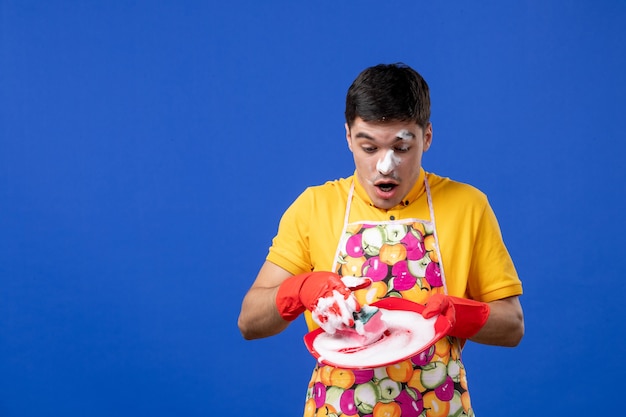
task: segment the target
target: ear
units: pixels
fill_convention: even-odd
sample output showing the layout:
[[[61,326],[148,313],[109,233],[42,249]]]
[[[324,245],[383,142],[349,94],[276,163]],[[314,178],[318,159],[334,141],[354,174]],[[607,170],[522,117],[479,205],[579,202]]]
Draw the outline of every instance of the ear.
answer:
[[[432,123],[429,122],[425,129],[424,130],[424,141],[423,152],[426,152],[430,147],[432,142],[433,134],[432,127]]]
[[[351,152],[353,152],[352,145],[352,141],[350,129],[348,123],[345,123],[346,137],[347,143],[349,148]]]

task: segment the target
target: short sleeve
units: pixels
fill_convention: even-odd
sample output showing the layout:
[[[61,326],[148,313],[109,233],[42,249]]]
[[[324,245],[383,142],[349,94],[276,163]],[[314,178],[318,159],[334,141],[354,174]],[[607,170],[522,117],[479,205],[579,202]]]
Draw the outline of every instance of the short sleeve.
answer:
[[[281,218],[276,236],[274,237],[266,260],[275,264],[281,267],[294,275],[311,271],[312,267],[310,256],[310,250],[309,246],[310,242],[310,223],[313,195],[311,189],[306,189],[290,206],[285,212]]]
[[[488,302],[508,297],[522,294],[522,285],[509,253],[504,243],[499,225],[495,215],[490,205],[486,203],[478,224],[473,249],[468,280],[468,295],[473,299]]]

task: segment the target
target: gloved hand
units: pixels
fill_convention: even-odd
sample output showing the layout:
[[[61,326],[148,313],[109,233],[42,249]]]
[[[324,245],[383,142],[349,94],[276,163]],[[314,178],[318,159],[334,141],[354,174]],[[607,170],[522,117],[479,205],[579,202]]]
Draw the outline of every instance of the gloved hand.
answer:
[[[436,294],[427,300],[426,306],[422,312],[423,318],[430,318],[436,315],[441,314],[445,316],[452,325],[447,335],[465,339],[468,339],[475,335],[485,324],[489,316],[490,308],[487,303],[456,297],[440,294]]]
[[[353,312],[360,310],[360,306],[352,292],[342,280],[340,276],[334,273],[320,271],[302,274],[290,277],[284,281],[279,287],[276,299],[277,308],[282,318],[289,321],[293,321],[303,312],[307,309],[312,312],[312,316],[315,322],[327,332],[333,335],[338,328],[354,326]],[[354,289],[368,285],[371,281],[366,279],[356,282],[350,282],[350,286]]]

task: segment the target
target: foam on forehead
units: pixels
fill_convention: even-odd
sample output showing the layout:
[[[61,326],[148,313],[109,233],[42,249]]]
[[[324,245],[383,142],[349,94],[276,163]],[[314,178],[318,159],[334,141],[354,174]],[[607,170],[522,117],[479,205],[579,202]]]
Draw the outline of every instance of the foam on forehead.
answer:
[[[403,129],[397,132],[395,136],[404,140],[408,140],[413,138],[414,136],[410,131],[406,129]]]

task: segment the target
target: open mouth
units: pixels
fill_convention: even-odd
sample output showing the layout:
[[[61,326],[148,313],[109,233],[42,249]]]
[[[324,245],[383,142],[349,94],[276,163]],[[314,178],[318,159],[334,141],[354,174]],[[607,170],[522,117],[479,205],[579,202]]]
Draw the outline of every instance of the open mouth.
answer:
[[[397,185],[392,183],[382,183],[376,185],[380,190],[384,192],[388,192],[394,189]]]

